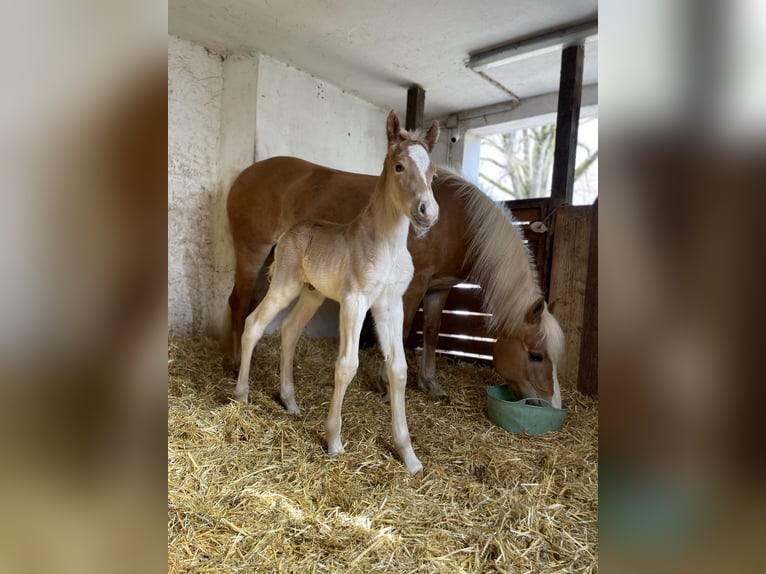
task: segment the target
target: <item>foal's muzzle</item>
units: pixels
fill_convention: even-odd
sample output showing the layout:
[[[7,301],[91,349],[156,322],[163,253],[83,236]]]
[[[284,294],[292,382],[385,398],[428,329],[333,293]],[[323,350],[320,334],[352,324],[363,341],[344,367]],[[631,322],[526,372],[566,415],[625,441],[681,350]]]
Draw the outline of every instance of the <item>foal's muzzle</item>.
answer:
[[[411,219],[419,234],[425,233],[429,229],[438,221],[439,215],[439,208],[437,202],[432,200],[430,201],[420,201],[411,213]]]

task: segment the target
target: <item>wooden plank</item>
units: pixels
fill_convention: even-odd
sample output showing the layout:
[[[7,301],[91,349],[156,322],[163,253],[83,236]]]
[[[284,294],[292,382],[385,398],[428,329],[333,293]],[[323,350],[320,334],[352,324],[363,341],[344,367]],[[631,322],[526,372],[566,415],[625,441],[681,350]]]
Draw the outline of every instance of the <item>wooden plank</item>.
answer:
[[[440,336],[437,343],[437,350],[454,351],[459,351],[469,353],[492,356],[493,354],[494,343],[485,341],[465,340],[450,337]]]
[[[459,315],[448,313],[442,313],[439,332],[447,334],[459,334],[480,337],[490,337],[487,325],[488,316],[484,315]],[[419,310],[414,319],[412,328],[416,330],[423,330],[423,312]]]
[[[580,392],[591,395],[598,393],[598,208],[597,203],[592,206],[592,215],[584,306],[580,352],[580,360],[577,381],[577,387]]]
[[[555,214],[550,293],[550,302],[556,301],[554,312],[565,334],[566,342],[566,352],[565,359],[559,369],[559,377],[563,384],[575,384],[578,374],[580,345],[582,334],[584,303],[590,245],[590,227],[592,215],[592,206],[563,206]]]
[[[584,52],[583,43],[565,48],[562,52],[557,117],[551,195],[551,210],[565,204],[571,204],[573,192],[574,175],[581,101]]]
[[[410,130],[419,129],[423,127],[424,112],[425,92],[420,86],[412,86],[407,93],[407,104],[405,124],[405,129]]]
[[[442,313],[440,329],[440,333],[455,334],[461,334],[479,337],[491,337],[488,328],[488,322],[489,316],[485,315],[465,315],[446,313]]]

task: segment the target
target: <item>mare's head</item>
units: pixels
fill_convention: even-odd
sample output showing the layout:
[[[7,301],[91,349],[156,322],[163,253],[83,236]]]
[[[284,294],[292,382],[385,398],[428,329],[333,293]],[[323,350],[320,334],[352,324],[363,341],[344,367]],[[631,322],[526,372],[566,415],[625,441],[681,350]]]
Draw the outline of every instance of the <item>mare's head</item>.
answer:
[[[549,401],[556,409],[562,406],[557,373],[557,368],[564,355],[564,334],[555,318],[548,309],[543,298],[539,297],[531,306],[525,316],[522,326],[517,333],[511,334],[500,332],[494,349],[494,366],[519,398],[541,398]]]
[[[439,125],[435,120],[423,137],[417,132],[409,132],[401,128],[396,112],[390,111],[387,121],[388,151],[383,171],[387,182],[387,192],[393,195],[392,199],[397,208],[409,218],[418,235],[422,235],[438,220],[439,208],[432,191],[431,184],[436,174],[436,169],[429,156],[438,139]]]

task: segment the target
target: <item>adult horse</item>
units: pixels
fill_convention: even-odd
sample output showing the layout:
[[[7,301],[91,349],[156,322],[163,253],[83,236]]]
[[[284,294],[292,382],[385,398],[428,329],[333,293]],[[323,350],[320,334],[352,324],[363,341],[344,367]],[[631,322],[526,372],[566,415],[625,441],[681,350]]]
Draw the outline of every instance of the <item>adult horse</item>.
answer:
[[[447,395],[435,379],[435,352],[442,312],[450,287],[470,277],[482,285],[486,307],[492,313],[491,328],[497,339],[493,352],[495,368],[519,397],[544,398],[557,407],[562,406],[556,368],[564,353],[564,334],[543,299],[529,252],[508,211],[496,204],[477,188],[449,170],[439,169],[432,188],[440,209],[440,219],[424,237],[410,231],[408,246],[415,268],[415,274],[404,296],[404,335],[408,333],[421,300],[424,312],[423,349],[418,377],[419,387],[434,397],[441,398]],[[308,219],[348,222],[364,208],[376,186],[377,177],[335,170],[290,157],[276,157],[258,162],[243,171],[230,189],[227,207],[236,255],[235,285],[229,299],[230,325],[224,332],[224,345],[231,360],[237,363],[239,339],[247,313],[262,296],[256,287],[262,267],[278,237],[296,222]]]
[[[303,221],[293,226],[279,238],[270,272],[271,282],[265,297],[246,319],[242,336],[241,364],[235,394],[239,401],[246,403],[248,398],[250,361],[255,347],[269,323],[297,297],[298,302],[284,321],[282,331],[281,397],[289,412],[299,414],[293,387],[292,366],[295,346],[304,327],[327,296],[340,303],[340,348],[335,370],[335,387],[327,420],[327,438],[329,454],[335,455],[342,451],[340,436],[342,403],[347,388],[358,368],[359,338],[365,314],[372,310],[390,384],[392,423],[395,446],[410,474],[421,472],[422,466],[412,449],[405,413],[406,363],[403,346],[403,296],[415,271],[407,246],[409,224],[423,234],[438,220],[439,208],[432,193],[431,181],[436,171],[428,156],[436,142],[439,130],[436,121],[424,137],[402,130],[396,115],[392,110],[387,119],[388,150],[382,172],[367,206],[348,224],[312,221]]]

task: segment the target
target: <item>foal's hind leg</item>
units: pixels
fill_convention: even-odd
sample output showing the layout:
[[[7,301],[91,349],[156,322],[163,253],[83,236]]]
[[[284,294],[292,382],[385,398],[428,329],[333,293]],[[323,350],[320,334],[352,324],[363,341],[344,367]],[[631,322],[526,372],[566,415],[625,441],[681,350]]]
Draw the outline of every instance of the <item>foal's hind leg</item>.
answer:
[[[281,383],[280,398],[289,413],[299,415],[300,411],[295,400],[293,377],[293,361],[297,342],[305,326],[323,302],[325,298],[322,294],[304,285],[300,297],[294,308],[283,321],[281,327]]]
[[[293,301],[300,291],[301,284],[295,279],[283,282],[274,282],[261,303],[256,308],[246,319],[242,336],[242,347],[240,367],[237,383],[235,389],[235,397],[238,401],[246,404],[248,400],[250,363],[255,346],[262,336],[265,329],[281,310],[285,308]]]

